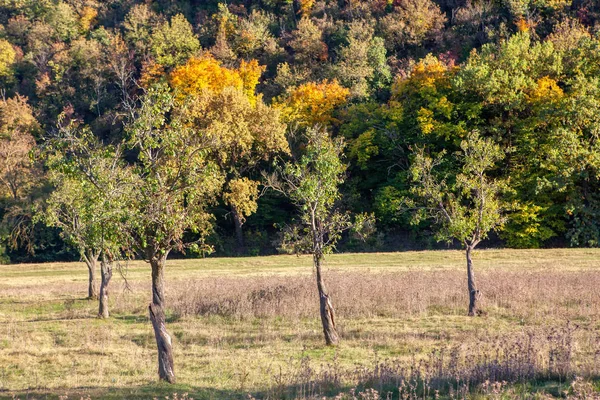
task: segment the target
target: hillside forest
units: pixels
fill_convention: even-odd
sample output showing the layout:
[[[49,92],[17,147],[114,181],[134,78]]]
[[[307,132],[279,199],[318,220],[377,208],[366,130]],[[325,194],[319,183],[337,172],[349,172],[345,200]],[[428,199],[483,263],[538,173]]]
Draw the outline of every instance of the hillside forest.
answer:
[[[160,271],[169,253],[182,257],[252,255],[301,252],[315,254],[315,262],[330,251],[382,251],[462,245],[468,252],[480,243],[514,248],[595,247],[600,243],[600,4],[591,0],[184,0],[0,0],[0,262],[84,261],[91,263],[130,257],[144,258]]]

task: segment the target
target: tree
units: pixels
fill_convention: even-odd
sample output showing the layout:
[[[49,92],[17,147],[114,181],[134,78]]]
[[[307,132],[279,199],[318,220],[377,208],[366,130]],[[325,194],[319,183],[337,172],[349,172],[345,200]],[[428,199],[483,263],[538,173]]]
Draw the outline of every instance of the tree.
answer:
[[[269,177],[267,186],[284,194],[296,205],[299,211],[299,225],[288,229],[285,235],[283,247],[291,246],[295,252],[312,254],[316,275],[320,306],[320,313],[326,345],[336,346],[340,339],[336,324],[335,312],[330,294],[325,285],[322,268],[324,256],[333,250],[343,231],[350,229],[354,226],[348,213],[340,213],[336,204],[340,199],[339,185],[343,183],[346,166],[341,160],[344,145],[341,139],[335,140],[323,129],[315,127],[307,130],[304,143],[300,147],[304,147],[304,151],[297,161],[288,163],[277,174]],[[362,217],[361,222],[367,221]]]
[[[3,39],[0,39],[0,78],[10,77],[12,74],[12,66],[15,61],[16,57],[16,53],[12,45],[7,41]]]
[[[408,46],[418,46],[425,41],[439,38],[442,29],[446,19],[436,3],[430,0],[405,0],[401,1],[394,1],[395,6],[393,12],[382,18],[380,22],[383,33],[390,51],[396,48],[404,48]]]
[[[478,110],[477,126],[469,125],[487,136],[491,136],[506,149],[507,156],[501,168],[503,176],[510,176],[515,206],[501,235],[510,246],[527,247],[538,247],[551,237],[560,235],[574,245],[596,246],[600,241],[600,226],[597,222],[598,163],[598,87],[597,78],[600,55],[598,39],[593,39],[576,25],[558,25],[556,32],[544,41],[534,41],[531,33],[521,32],[496,45],[488,44],[472,54],[452,80],[453,90]],[[458,115],[469,115],[463,111]]]
[[[197,131],[186,117],[185,106],[179,105],[166,85],[156,85],[151,87],[141,99],[141,104],[135,111],[135,117],[126,128],[128,146],[138,154],[136,168],[140,183],[135,188],[135,218],[131,219],[129,230],[133,247],[144,260],[150,264],[152,272],[152,301],[149,306],[150,317],[154,329],[158,350],[159,378],[170,383],[175,382],[171,336],[167,332],[165,324],[165,280],[164,275],[167,257],[172,250],[183,251],[187,248],[199,249],[211,229],[212,219],[206,208],[215,201],[223,184],[223,177],[216,164],[208,158],[210,141],[201,131]],[[186,233],[195,234],[191,239]]]
[[[331,81],[324,80],[320,83],[311,82],[304,84],[292,89],[284,98],[280,100],[276,106],[282,110],[283,117],[286,122],[296,123],[301,127],[308,127],[318,124],[327,126],[337,121],[333,116],[334,110],[347,101],[350,91],[342,86],[335,80]]]
[[[136,4],[130,8],[129,12],[125,16],[123,23],[124,33],[124,38],[136,52],[138,57],[143,58],[149,55],[152,44],[152,29],[157,26],[160,20],[160,16],[153,11],[149,5],[145,4]],[[155,48],[162,53],[161,49]]]
[[[182,64],[191,56],[195,55],[200,49],[200,43],[194,33],[191,25],[181,13],[173,17],[169,22],[165,22],[155,29],[152,35],[152,52],[158,63],[164,66],[171,67]]]
[[[386,51],[383,38],[374,37],[374,27],[363,21],[356,21],[349,24],[348,39],[348,45],[340,49],[338,53],[338,60],[334,68],[337,78],[349,89],[353,98],[361,99],[373,94],[374,90],[382,88],[391,81],[391,73],[386,61]]]
[[[3,204],[0,215],[0,228],[3,232],[3,237],[13,250],[23,246],[29,254],[34,254],[34,233],[31,210],[34,202],[33,189],[44,179],[40,179],[43,175],[31,156],[35,146],[35,136],[39,131],[39,124],[33,115],[33,111],[27,102],[26,98],[16,95],[15,97],[0,100],[0,200]]]
[[[88,268],[89,274],[88,297],[93,298],[99,297],[99,317],[109,318],[108,299],[108,291],[113,269],[113,262],[121,257],[122,250],[127,248],[128,240],[125,234],[125,223],[130,217],[133,189],[136,185],[130,168],[125,167],[122,158],[121,146],[104,146],[86,126],[82,127],[72,121],[69,125],[61,126],[58,135],[45,143],[44,150],[49,179],[54,188],[46,202],[46,206],[37,217],[50,226],[60,228],[62,237],[77,249]],[[97,264],[100,259],[101,265],[101,282],[99,296],[95,281]]]
[[[183,95],[194,96],[202,95],[204,91],[215,94],[222,92],[225,88],[230,87],[242,90],[247,97],[253,102],[256,98],[255,90],[264,67],[260,66],[256,60],[252,60],[248,62],[242,61],[238,69],[232,69],[222,66],[220,62],[210,56],[204,56],[199,58],[195,57],[190,58],[185,64],[174,69],[170,76],[171,86]]]
[[[259,181],[255,180],[260,163],[272,159],[276,154],[289,152],[285,133],[285,126],[280,120],[280,111],[264,104],[261,96],[256,96],[255,89],[262,69],[254,59],[247,63],[243,61],[238,69],[230,69],[223,67],[213,58],[190,59],[184,66],[176,69],[172,75],[171,82],[175,89],[189,96],[181,101],[188,101],[187,114],[192,124],[211,140],[211,155],[225,174],[227,183],[223,201],[230,207],[234,223],[239,253],[244,252],[244,238],[242,228],[247,217],[256,211]]]
[[[277,40],[271,32],[270,27],[274,25],[277,21],[274,15],[254,8],[247,18],[241,18],[233,35],[232,42],[232,48],[238,55],[244,59],[250,59],[255,58],[260,60],[261,64],[265,64],[270,63],[285,56],[285,51],[279,44]]]
[[[215,44],[210,51],[218,60],[228,64],[235,62],[236,56],[231,48],[229,44],[229,39],[232,35],[237,24],[237,18],[229,10],[225,4],[218,4],[218,12],[213,17],[213,21],[216,26],[216,31]]]
[[[472,132],[461,142],[461,151],[454,155],[452,162],[444,158],[447,154],[443,151],[433,159],[422,149],[417,149],[411,167],[412,178],[415,185],[412,190],[415,200],[409,202],[410,207],[417,205],[414,222],[417,223],[424,218],[431,218],[438,226],[437,239],[448,241],[457,240],[465,247],[466,253],[469,302],[468,316],[474,316],[479,312],[477,304],[480,294],[476,284],[471,254],[478,244],[488,236],[489,232],[500,228],[504,222],[504,215],[507,205],[499,198],[506,187],[502,180],[490,178],[488,174],[495,164],[503,158],[503,153],[498,145],[489,139],[481,138],[477,132]],[[446,167],[445,171],[438,171],[442,167]]]
[[[308,17],[302,17],[297,26],[297,29],[291,33],[291,39],[288,44],[293,51],[294,63],[300,66],[304,71],[308,71],[318,77],[323,77],[323,65],[329,58],[327,45],[323,40],[323,30],[318,26]]]
[[[18,200],[25,192],[30,183],[32,171],[32,164],[29,154],[35,144],[34,134],[40,128],[32,113],[32,109],[27,103],[27,99],[17,95],[16,97],[5,100],[0,100],[0,182],[2,186],[0,193],[6,192],[14,201]]]
[[[258,170],[262,164],[279,154],[289,152],[288,143],[285,134],[285,126],[280,120],[279,110],[266,106],[260,98],[253,101],[242,90],[229,87],[218,93],[205,93],[194,98],[189,108],[190,115],[193,119],[193,125],[211,139],[211,156],[225,174],[227,184],[224,196],[225,203],[230,207],[235,227],[238,249],[240,253],[244,251],[244,240],[242,228],[246,218],[256,211],[257,205],[259,183],[256,179],[259,175]]]

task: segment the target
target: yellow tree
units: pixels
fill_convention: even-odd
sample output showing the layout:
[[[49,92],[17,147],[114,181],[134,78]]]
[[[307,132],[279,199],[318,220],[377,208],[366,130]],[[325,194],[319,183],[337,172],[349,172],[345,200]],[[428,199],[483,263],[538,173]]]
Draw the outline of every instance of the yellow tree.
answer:
[[[337,80],[330,81],[324,80],[319,83],[311,82],[301,85],[289,91],[288,95],[278,101],[276,107],[281,109],[285,121],[289,123],[296,123],[300,126],[306,127],[313,126],[317,124],[327,126],[338,121],[333,116],[334,110],[346,102],[350,93],[348,89],[341,86]]]
[[[289,151],[285,133],[285,126],[280,120],[280,110],[267,106],[255,92],[260,76],[264,68],[254,60],[247,62],[242,61],[239,67],[235,69],[226,68],[212,57],[191,58],[186,64],[174,70],[171,76],[171,84],[180,95],[180,101],[186,105],[190,120],[194,127],[210,138],[212,157],[226,174],[227,181],[223,200],[230,208],[235,227],[239,253],[244,251],[244,240],[242,227],[247,217],[256,211],[257,205],[259,182],[253,179],[261,163],[270,159],[278,153]]]
[[[7,229],[7,239],[11,247],[25,246],[31,254],[34,248],[32,239],[33,231],[30,197],[31,189],[35,182],[39,181],[39,171],[32,162],[29,155],[35,145],[34,134],[39,127],[26,98],[18,96],[0,101],[0,198],[7,206],[1,221],[3,228]]]
[[[7,41],[3,39],[0,39],[0,78],[5,77],[10,77],[12,74],[12,65],[15,61],[16,57],[16,52],[11,44]]]
[[[242,90],[249,99],[254,102],[256,98],[255,90],[261,75],[265,71],[265,66],[260,66],[256,60],[247,61],[241,61],[239,68],[235,69],[230,69],[221,65],[221,63],[210,55],[200,57],[192,57],[183,65],[174,69],[171,75],[171,86],[183,96],[199,96],[206,92],[216,94],[222,92],[225,88],[230,87]]]
[[[298,1],[300,10],[298,11],[304,16],[309,16],[312,9],[315,3],[315,0],[300,0]]]
[[[32,165],[29,154],[35,143],[33,133],[39,126],[25,97],[18,96],[0,101],[0,182],[2,186],[0,193],[5,192],[15,201],[23,195],[31,181]]]

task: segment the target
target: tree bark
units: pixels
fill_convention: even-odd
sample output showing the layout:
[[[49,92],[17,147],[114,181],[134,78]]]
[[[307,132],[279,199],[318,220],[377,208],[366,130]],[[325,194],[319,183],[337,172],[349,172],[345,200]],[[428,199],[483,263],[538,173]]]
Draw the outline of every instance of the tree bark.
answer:
[[[99,311],[98,316],[101,318],[109,318],[108,299],[109,292],[108,291],[109,284],[112,277],[113,271],[113,265],[112,260],[103,259],[101,262],[101,282],[99,300]]]
[[[480,294],[479,290],[477,290],[475,279],[471,254],[473,250],[473,246],[468,245],[466,248],[467,270],[468,278],[469,305],[468,314],[469,316],[473,316],[477,315],[478,311],[477,305]]]
[[[339,342],[339,335],[336,328],[335,317],[335,311],[332,304],[331,298],[328,293],[322,276],[321,263],[322,255],[315,255],[313,256],[317,277],[317,284],[320,301],[320,313],[322,322],[326,345],[331,346],[336,346]]]
[[[239,213],[235,207],[232,207],[232,214],[234,222],[237,244],[238,249],[237,250],[238,254],[243,254],[245,249],[244,237],[242,228],[243,224],[241,217]]]
[[[98,292],[95,275],[96,275],[96,266],[98,258],[98,255],[94,254],[91,252],[87,252],[83,257],[85,261],[86,265],[88,269],[88,299],[98,299]]]
[[[166,262],[166,254],[162,255],[156,255],[151,258],[150,262],[152,269],[152,302],[149,306],[150,317],[154,330],[158,351],[158,369],[159,379],[173,384],[176,380],[174,372],[174,366],[172,350],[172,340],[166,329],[165,308],[164,283],[164,270]]]

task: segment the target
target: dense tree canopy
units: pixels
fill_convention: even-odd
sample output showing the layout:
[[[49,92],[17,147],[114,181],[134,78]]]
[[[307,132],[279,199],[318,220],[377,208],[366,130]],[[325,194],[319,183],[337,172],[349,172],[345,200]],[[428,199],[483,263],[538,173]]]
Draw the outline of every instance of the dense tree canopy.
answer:
[[[408,214],[400,212],[406,198],[416,200],[410,170],[414,149],[427,148],[431,155],[443,154],[449,161],[473,131],[499,148],[505,158],[489,172],[510,187],[501,196],[508,206],[504,225],[489,237],[494,244],[513,247],[570,246],[597,246],[600,242],[600,102],[600,6],[594,1],[536,1],[362,0],[343,2],[328,0],[249,0],[169,1],[26,0],[0,2],[0,245],[2,261],[71,258],[76,246],[60,228],[35,225],[34,212],[65,189],[35,158],[38,148],[56,134],[61,114],[84,125],[99,145],[123,149],[119,163],[137,171],[147,190],[140,195],[160,197],[162,178],[180,179],[168,172],[180,164],[182,173],[201,168],[185,185],[209,178],[203,193],[179,192],[178,208],[146,211],[194,210],[172,224],[138,225],[136,235],[151,231],[164,233],[164,249],[179,251],[201,236],[219,254],[266,254],[276,252],[282,242],[279,227],[297,217],[289,199],[263,189],[262,172],[272,172],[277,159],[290,160],[290,144],[299,133],[318,126],[346,142],[343,152],[347,166],[340,194],[344,208],[355,213],[373,212],[380,232],[361,245],[345,234],[338,249],[389,250],[433,245],[431,220],[412,225]],[[160,170],[149,170],[148,160],[161,156]],[[151,106],[148,95],[164,99]],[[174,237],[165,233],[173,227]]]

